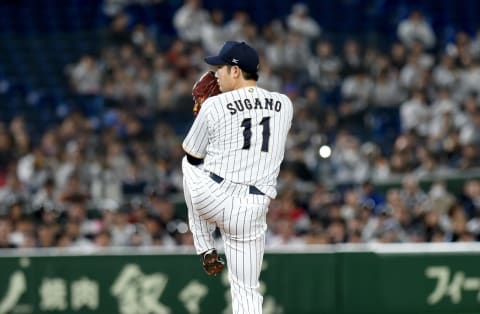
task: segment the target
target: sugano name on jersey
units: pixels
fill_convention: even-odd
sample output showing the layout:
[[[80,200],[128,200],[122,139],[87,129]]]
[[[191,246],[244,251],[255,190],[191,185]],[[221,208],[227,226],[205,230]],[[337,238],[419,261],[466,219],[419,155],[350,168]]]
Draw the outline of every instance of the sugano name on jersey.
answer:
[[[263,103],[259,98],[255,98],[254,104],[248,99],[239,99],[227,104],[227,109],[229,109],[231,116],[239,112],[246,110],[266,109],[267,110],[279,112],[282,107],[282,103],[278,100],[274,102],[273,98],[265,98]]]

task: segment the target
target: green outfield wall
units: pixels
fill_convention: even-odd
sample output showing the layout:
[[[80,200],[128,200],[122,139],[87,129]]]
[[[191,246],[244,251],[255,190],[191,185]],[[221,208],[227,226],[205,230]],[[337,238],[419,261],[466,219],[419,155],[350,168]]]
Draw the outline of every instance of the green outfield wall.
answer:
[[[261,287],[264,297],[264,314],[279,314],[283,313],[372,314],[436,313],[441,314],[480,314],[480,244],[461,245],[382,245],[310,247],[306,249],[267,252],[261,277]],[[192,251],[174,252],[147,249],[135,250],[110,249],[103,251],[79,252],[68,250],[40,250],[30,251],[0,250],[0,313],[124,313],[128,314],[167,313],[230,313],[230,299],[227,272],[218,277],[210,277],[204,274],[198,258]]]

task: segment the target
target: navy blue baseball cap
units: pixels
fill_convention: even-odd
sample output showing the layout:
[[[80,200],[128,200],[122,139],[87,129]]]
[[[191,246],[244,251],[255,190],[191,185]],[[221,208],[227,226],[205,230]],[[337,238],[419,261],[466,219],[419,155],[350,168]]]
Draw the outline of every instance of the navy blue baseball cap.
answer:
[[[223,65],[227,64],[232,65],[236,65],[244,71],[254,73],[258,71],[259,65],[259,58],[257,52],[250,46],[244,42],[226,41],[224,45],[216,56],[209,56],[204,59],[207,64],[214,65]]]

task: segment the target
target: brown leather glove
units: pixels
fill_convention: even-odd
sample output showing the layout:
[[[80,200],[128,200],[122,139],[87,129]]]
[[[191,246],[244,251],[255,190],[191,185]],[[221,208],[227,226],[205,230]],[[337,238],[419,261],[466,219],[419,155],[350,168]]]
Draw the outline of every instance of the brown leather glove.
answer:
[[[195,117],[197,115],[203,103],[208,97],[217,95],[221,93],[217,80],[213,71],[208,71],[202,75],[194,85],[192,89],[192,94],[194,102],[193,113]]]

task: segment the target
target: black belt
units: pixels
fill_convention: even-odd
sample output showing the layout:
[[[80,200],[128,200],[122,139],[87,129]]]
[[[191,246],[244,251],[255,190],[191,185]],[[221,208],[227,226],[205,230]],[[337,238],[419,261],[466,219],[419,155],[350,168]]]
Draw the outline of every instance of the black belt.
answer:
[[[254,186],[250,185],[249,188],[249,192],[250,194],[259,195],[265,195],[264,193]],[[211,179],[218,183],[220,183],[225,179],[221,177],[212,172],[211,171],[209,175]]]

